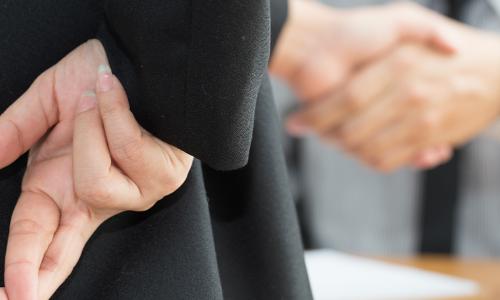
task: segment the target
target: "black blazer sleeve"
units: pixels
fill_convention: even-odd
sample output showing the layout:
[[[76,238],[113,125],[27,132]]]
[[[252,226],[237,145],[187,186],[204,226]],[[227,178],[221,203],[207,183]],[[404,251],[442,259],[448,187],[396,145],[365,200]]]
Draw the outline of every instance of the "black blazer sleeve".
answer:
[[[235,169],[244,166],[247,162],[251,143],[257,94],[267,67],[270,49],[270,21],[268,0],[236,1],[197,0],[190,1],[178,0],[167,1],[161,0],[109,0],[104,5],[106,22],[99,31],[98,37],[103,43],[109,55],[112,69],[125,84],[132,109],[142,126],[156,136],[184,150],[216,169],[223,170]]]

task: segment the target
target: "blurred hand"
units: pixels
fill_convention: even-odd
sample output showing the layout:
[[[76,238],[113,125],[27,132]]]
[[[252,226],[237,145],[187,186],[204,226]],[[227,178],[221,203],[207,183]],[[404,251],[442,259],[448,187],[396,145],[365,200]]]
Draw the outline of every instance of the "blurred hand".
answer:
[[[461,39],[456,39],[454,55],[443,55],[424,46],[415,44],[408,44],[400,47],[384,57],[360,70],[343,89],[322,100],[307,106],[289,119],[289,125],[295,132],[299,128],[317,133],[325,140],[339,144],[346,150],[370,165],[381,170],[391,170],[413,163],[425,165],[428,160],[441,161],[449,157],[450,147],[462,144],[482,131],[497,118],[500,106],[500,38],[496,35],[475,30],[448,20],[445,25],[450,32]]]
[[[22,191],[12,217],[5,263],[5,291],[0,291],[0,297],[16,300],[48,299],[69,275],[76,264],[88,239],[100,224],[110,217],[126,210],[142,211],[148,209],[165,196],[173,192],[184,182],[192,162],[192,157],[178,149],[153,137],[138,125],[129,109],[125,92],[117,79],[110,72],[104,50],[98,41],[91,41],[82,45],[38,78],[24,95],[0,116],[0,148],[4,149],[0,154],[0,167],[6,166],[30,148],[28,164],[22,185]],[[97,95],[93,92],[97,82]]]
[[[435,23],[441,18],[433,12],[411,3],[402,3],[354,9],[338,10],[314,1],[302,0],[290,0],[289,5],[289,16],[274,51],[269,70],[275,75],[285,80],[302,100],[307,101],[316,100],[334,91],[346,81],[357,68],[382,56],[401,43],[407,41],[412,41],[424,44],[446,53],[453,52],[453,46],[447,33]]]

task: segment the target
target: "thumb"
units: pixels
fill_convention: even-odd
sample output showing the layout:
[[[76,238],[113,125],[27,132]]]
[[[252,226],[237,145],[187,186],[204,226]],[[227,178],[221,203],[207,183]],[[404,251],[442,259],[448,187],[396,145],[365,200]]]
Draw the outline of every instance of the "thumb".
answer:
[[[431,24],[425,25],[419,24],[421,25],[411,24],[410,23],[403,27],[404,31],[400,37],[404,40],[413,41],[417,41],[422,42],[435,49],[445,54],[449,55],[454,54],[457,50],[458,46],[452,30],[447,29],[449,28],[443,27],[434,26]]]
[[[445,54],[452,54],[456,52],[458,42],[453,29],[453,21],[415,4],[404,3],[406,4],[399,4],[403,9],[397,12],[399,14],[397,27],[399,31],[400,40],[406,41],[421,42],[426,44]]]

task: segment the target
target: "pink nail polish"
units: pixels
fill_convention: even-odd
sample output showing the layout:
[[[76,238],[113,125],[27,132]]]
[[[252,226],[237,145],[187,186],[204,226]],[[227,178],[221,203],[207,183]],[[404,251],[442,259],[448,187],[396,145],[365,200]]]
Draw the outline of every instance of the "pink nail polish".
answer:
[[[100,92],[106,92],[110,91],[113,87],[113,78],[111,70],[109,66],[107,65],[100,65],[98,69],[98,82],[97,87]]]

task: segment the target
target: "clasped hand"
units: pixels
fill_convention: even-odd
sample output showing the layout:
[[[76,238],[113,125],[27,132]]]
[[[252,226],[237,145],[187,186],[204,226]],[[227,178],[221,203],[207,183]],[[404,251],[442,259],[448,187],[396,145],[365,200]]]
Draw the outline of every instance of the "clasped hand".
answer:
[[[40,76],[23,96],[8,108],[0,117],[0,148],[4,149],[0,156],[0,167],[4,167],[29,149],[28,164],[22,185],[22,192],[13,213],[9,234],[5,264],[5,290],[1,291],[0,297],[16,300],[48,299],[69,275],[76,264],[87,241],[100,224],[110,217],[126,210],[141,211],[148,209],[165,196],[171,194],[184,182],[191,167],[192,157],[180,150],[152,136],[137,123],[129,108],[127,97],[123,88],[108,66],[104,49],[98,41],[92,40],[82,45]]]

